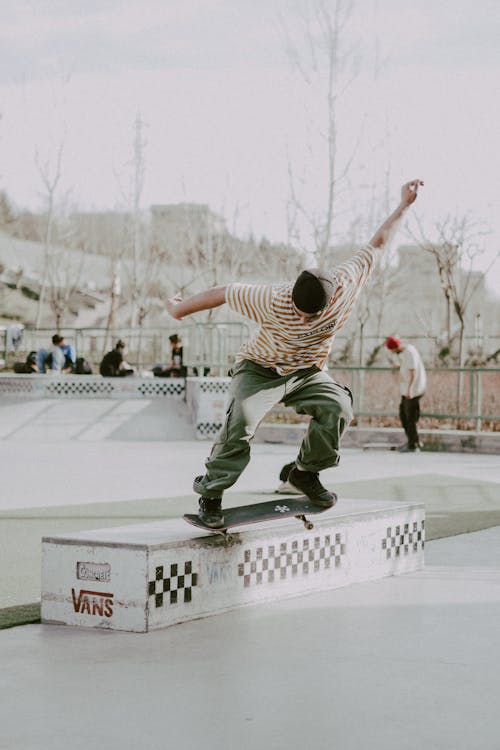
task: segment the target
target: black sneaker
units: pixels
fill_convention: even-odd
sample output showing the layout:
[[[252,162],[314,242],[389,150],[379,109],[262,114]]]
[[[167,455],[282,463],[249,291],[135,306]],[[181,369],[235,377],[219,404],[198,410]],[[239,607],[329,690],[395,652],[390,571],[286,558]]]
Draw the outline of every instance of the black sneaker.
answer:
[[[312,503],[325,508],[332,507],[337,501],[337,496],[333,493],[329,491],[323,486],[319,480],[319,474],[314,472],[305,471],[301,471],[293,467],[288,477],[288,482],[308,498]]]
[[[291,485],[288,479],[290,472],[295,466],[295,462],[292,462],[282,467],[279,476],[280,481],[280,485],[276,488],[275,493],[282,494],[302,494],[301,492]]]
[[[405,453],[412,452],[410,453],[416,452],[420,452],[420,446],[418,445],[414,446],[406,445],[405,445],[398,449],[400,453]]]
[[[207,526],[211,528],[222,528],[224,525],[224,518],[221,506],[222,502],[221,498],[207,498],[202,496],[199,500],[199,511],[198,515],[201,521]]]
[[[288,479],[290,472],[294,467],[295,469],[295,461],[293,461],[283,466],[280,472],[279,477],[279,478],[281,482],[286,482]]]

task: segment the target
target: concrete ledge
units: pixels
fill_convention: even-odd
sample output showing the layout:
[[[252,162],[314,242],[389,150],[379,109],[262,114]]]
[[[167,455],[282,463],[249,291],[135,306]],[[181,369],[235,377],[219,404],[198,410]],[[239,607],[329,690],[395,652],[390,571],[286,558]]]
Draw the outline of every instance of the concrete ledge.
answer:
[[[21,396],[31,398],[93,398],[116,398],[120,399],[140,398],[183,397],[185,390],[185,379],[179,378],[126,377],[106,378],[99,375],[71,375],[59,376],[38,374],[34,375],[14,375],[0,374],[0,397],[9,396]]]
[[[231,379],[227,377],[201,378],[189,377],[186,384],[186,399],[191,418],[195,426],[197,440],[214,439],[224,424],[229,390]]]
[[[463,431],[457,430],[418,430],[424,445],[424,451],[437,451],[500,454],[500,433]],[[374,428],[352,427],[347,430],[342,439],[342,448],[364,448],[367,444],[372,448],[377,444],[388,449],[392,446],[400,446],[404,444],[405,440],[402,428]],[[259,442],[281,443],[299,445],[307,428],[306,424],[261,423],[254,439]]]
[[[392,505],[375,501],[352,500],[342,502],[341,506],[314,518],[315,527],[309,532],[295,519],[257,524],[235,534],[231,546],[219,535],[204,535],[181,520],[175,520],[47,537],[42,540],[42,597],[41,614],[43,622],[142,632],[156,629],[259,602],[286,598],[421,569],[424,563],[425,523],[424,506],[419,504]]]

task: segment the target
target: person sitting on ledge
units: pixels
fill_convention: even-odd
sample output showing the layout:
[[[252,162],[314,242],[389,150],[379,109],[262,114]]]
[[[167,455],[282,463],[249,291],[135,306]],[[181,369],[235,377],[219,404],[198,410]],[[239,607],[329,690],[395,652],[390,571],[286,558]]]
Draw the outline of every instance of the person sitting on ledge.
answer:
[[[171,360],[170,365],[158,365],[153,368],[153,372],[156,377],[181,377],[185,378],[187,374],[187,368],[183,364],[183,352],[182,341],[178,334],[172,334],[169,338],[171,350]]]
[[[50,351],[44,349],[40,349],[37,354],[37,365],[40,373],[47,373],[49,372],[63,374],[70,374],[73,369],[73,363],[70,356],[66,353],[68,348],[64,341],[64,337],[55,333],[52,337],[52,347]]]
[[[99,368],[101,376],[108,377],[121,377],[135,374],[134,373],[134,369],[125,361],[124,356],[126,345],[121,339],[116,344],[114,349],[109,352],[104,356]]]

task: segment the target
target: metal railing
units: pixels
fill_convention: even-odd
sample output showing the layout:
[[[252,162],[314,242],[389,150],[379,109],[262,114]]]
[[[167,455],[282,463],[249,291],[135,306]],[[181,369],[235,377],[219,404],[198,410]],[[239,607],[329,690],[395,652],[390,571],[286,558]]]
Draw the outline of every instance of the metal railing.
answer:
[[[61,333],[69,344],[73,345],[78,356],[83,356],[92,364],[96,373],[103,355],[120,338],[127,342],[126,359],[139,369],[151,369],[156,364],[169,362],[170,354],[169,336],[175,332],[182,337],[185,364],[190,375],[196,370],[199,375],[226,376],[236,353],[252,333],[254,326],[246,321],[231,322],[196,322],[172,321],[168,327],[136,329],[120,328],[110,332],[103,328],[63,329]],[[439,427],[450,421],[465,429],[500,431],[500,368],[468,367],[428,368],[428,387],[422,402],[422,419],[439,421]],[[398,418],[399,386],[397,374],[390,367],[338,365],[338,349],[342,342],[341,336],[334,343],[329,362],[330,373],[338,380],[349,386],[354,393],[356,417],[359,425],[366,421]],[[25,329],[21,346],[17,352],[6,353],[7,365],[23,359],[29,351],[50,347],[53,329]]]
[[[441,428],[447,420],[452,421],[463,427],[480,431],[486,426],[489,430],[496,431],[500,430],[500,368],[455,368],[427,368],[427,388],[421,403],[421,417],[440,422]],[[329,373],[337,380],[348,386],[353,392],[355,413],[358,425],[373,418],[395,418],[398,414],[400,397],[399,386],[399,370],[387,367],[361,367],[332,365]]]
[[[226,375],[234,360],[234,356],[251,334],[251,326],[245,322],[178,322],[172,321],[171,325],[160,328],[116,328],[111,332],[104,328],[64,328],[59,331],[67,343],[73,347],[78,357],[83,357],[90,362],[96,372],[105,353],[114,347],[119,339],[125,341],[127,346],[125,358],[139,370],[150,369],[157,364],[171,362],[169,335],[176,333],[182,338],[184,364],[191,368],[196,368],[202,373],[209,368],[211,375]],[[4,343],[3,354],[8,366],[12,366],[13,361],[23,361],[29,352],[52,348],[51,340],[54,329],[27,329],[23,333],[22,343],[16,352],[6,352]]]
[[[166,326],[150,328],[117,328],[112,331],[97,327],[77,328],[65,327],[60,332],[76,351],[78,356],[83,356],[95,365],[99,364],[105,352],[112,348],[119,338],[128,344],[127,359],[138,368],[149,368],[169,358],[169,335],[176,333],[183,337],[184,357],[188,366],[209,367],[212,374],[222,375],[226,373],[243,342],[251,335],[256,325],[246,321],[210,322],[198,322],[188,319],[181,321],[168,320]],[[364,353],[359,351],[360,342],[349,336],[338,335],[334,340],[330,357],[331,367],[338,361],[347,366],[361,366],[372,351],[383,348],[383,338],[368,335],[364,337],[362,347]],[[7,361],[7,365],[26,356],[29,351],[50,348],[54,328],[36,329],[25,328],[20,346],[16,352],[7,350],[7,329],[0,328],[0,357]],[[420,336],[404,335],[404,340],[415,344],[425,362],[430,364],[439,362],[438,354],[441,347],[437,336]],[[478,357],[492,355],[500,349],[500,336],[468,336],[466,340],[466,349],[477,353]]]

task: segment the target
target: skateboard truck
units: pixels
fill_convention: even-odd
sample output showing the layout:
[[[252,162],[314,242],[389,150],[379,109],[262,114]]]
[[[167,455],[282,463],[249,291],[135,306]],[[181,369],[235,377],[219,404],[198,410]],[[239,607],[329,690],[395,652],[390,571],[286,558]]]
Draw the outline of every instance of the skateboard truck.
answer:
[[[302,515],[297,515],[294,517],[303,522],[302,523],[307,530],[312,530],[314,527],[314,523],[311,521],[307,519],[305,515],[301,514]]]

